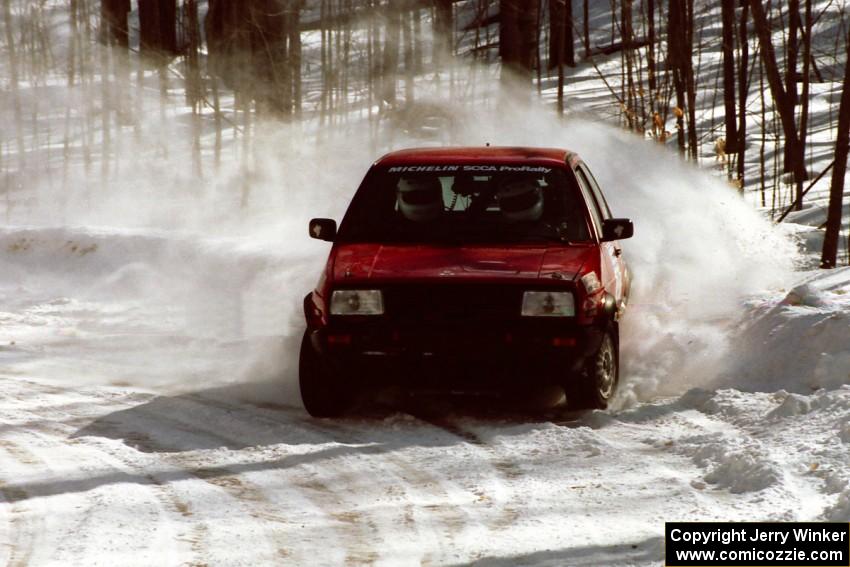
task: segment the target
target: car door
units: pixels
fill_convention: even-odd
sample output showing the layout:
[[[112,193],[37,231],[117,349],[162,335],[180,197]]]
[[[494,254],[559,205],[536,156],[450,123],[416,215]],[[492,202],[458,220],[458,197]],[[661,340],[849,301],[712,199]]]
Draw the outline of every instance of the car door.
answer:
[[[622,249],[619,241],[601,242],[603,274],[602,278],[605,288],[614,294],[619,312],[624,308],[627,300],[629,283],[627,267],[622,257]],[[596,209],[594,216],[600,219],[598,232],[601,238],[602,230],[602,221],[612,218],[612,213],[593,175],[584,163],[578,163],[576,170],[577,177],[582,188],[591,198],[589,206]]]

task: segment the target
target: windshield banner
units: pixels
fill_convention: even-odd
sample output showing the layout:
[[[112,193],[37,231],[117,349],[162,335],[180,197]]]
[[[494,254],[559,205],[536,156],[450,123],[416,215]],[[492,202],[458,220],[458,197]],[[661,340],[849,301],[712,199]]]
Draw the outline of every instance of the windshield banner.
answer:
[[[512,165],[408,165],[406,166],[395,166],[388,168],[388,173],[421,173],[430,172],[434,173],[475,172],[517,172],[539,173],[546,174],[553,170],[542,166]]]

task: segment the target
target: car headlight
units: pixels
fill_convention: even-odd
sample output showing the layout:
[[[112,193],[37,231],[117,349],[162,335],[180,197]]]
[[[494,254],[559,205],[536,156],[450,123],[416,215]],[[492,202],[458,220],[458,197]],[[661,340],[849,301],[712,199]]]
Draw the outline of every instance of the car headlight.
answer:
[[[523,296],[522,310],[520,315],[535,317],[569,317],[575,315],[575,310],[574,299],[572,293],[568,292],[532,291],[526,291]]]
[[[380,315],[384,313],[384,309],[382,293],[380,290],[337,290],[332,293],[330,305],[330,315]]]

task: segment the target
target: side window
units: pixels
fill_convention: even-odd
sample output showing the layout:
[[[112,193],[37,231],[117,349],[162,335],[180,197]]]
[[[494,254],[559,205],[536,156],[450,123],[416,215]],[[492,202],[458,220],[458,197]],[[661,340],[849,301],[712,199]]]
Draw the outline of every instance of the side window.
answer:
[[[602,216],[598,206],[592,194],[589,183],[581,170],[577,170],[576,175],[583,198],[591,215],[598,235],[601,235],[602,231]]]
[[[590,187],[602,213],[603,218],[608,219],[613,216],[597,182],[590,171],[585,164],[580,164],[579,169],[584,176]]]

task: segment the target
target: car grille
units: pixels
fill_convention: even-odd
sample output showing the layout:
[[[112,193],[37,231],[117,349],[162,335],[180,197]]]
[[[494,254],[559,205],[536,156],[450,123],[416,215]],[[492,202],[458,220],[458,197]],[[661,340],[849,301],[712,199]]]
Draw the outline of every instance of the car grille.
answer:
[[[518,319],[520,311],[522,298],[522,289],[502,285],[430,284],[428,285],[407,285],[389,286],[384,288],[384,299],[387,318],[401,322],[421,323],[453,323],[499,321]]]

